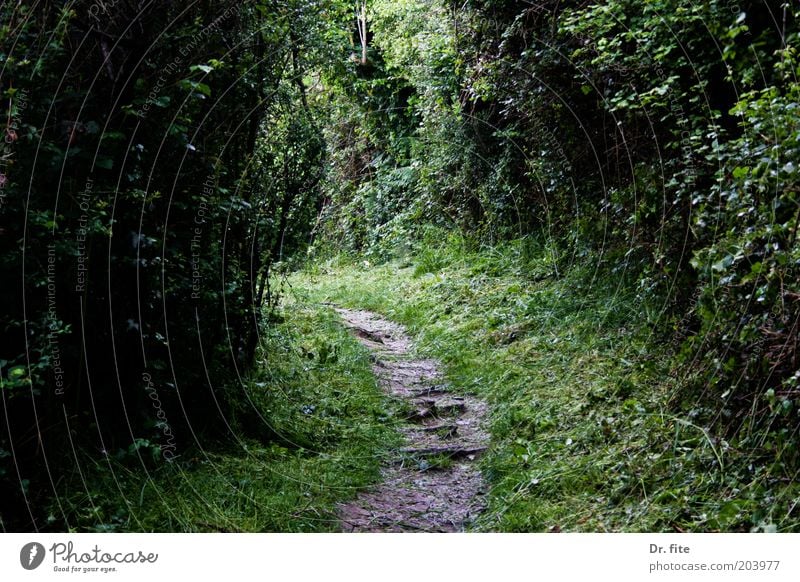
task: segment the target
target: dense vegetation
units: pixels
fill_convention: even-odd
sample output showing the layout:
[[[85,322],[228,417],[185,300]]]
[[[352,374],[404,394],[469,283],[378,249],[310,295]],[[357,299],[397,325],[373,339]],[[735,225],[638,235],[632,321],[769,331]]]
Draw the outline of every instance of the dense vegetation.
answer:
[[[779,0],[524,1],[428,0],[185,2],[38,1],[0,6],[0,86],[7,115],[0,176],[0,299],[4,305],[0,378],[5,430],[0,431],[0,524],[4,530],[335,530],[334,504],[377,478],[381,453],[394,442],[390,403],[376,388],[367,356],[338,326],[323,302],[334,301],[381,311],[408,325],[425,352],[443,359],[455,387],[484,394],[492,406],[492,447],[482,464],[491,486],[490,506],[480,527],[489,530],[797,530],[800,525],[800,366],[797,349],[800,332],[800,66],[797,5]]]

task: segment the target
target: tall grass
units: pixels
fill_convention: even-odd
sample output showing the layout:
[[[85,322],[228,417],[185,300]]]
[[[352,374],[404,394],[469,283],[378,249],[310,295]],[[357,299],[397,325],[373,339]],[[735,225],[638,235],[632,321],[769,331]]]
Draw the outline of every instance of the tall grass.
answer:
[[[480,522],[479,529],[510,531],[700,531],[798,530],[800,518],[794,508],[800,492],[796,483],[776,479],[770,461],[736,449],[709,428],[710,415],[678,405],[687,380],[672,344],[657,319],[665,300],[656,293],[643,293],[634,274],[607,268],[589,252],[566,256],[529,238],[486,249],[452,235],[429,244],[413,260],[374,267],[360,263],[332,262],[293,278],[294,286],[307,300],[373,309],[408,326],[421,353],[444,361],[449,379],[458,390],[482,394],[491,404],[492,447],[481,463],[491,485],[489,510]]]
[[[149,461],[143,466],[135,449],[108,452],[104,457],[91,450],[79,453],[81,469],[64,484],[63,505],[71,531],[283,532],[334,531],[338,529],[334,506],[377,480],[384,451],[398,439],[389,421],[393,408],[376,384],[368,354],[338,323],[331,309],[294,302],[284,308],[285,321],[269,325],[261,342],[258,366],[242,386],[244,401],[230,420],[232,432],[229,440],[185,447],[173,463]],[[53,507],[53,520],[59,510]]]

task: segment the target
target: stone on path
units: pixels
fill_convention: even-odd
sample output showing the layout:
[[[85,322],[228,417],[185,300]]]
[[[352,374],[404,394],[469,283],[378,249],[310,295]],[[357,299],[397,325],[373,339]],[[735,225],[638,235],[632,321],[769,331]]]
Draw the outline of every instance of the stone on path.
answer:
[[[339,506],[339,516],[344,532],[401,532],[405,531],[448,532],[463,531],[485,507],[483,479],[475,464],[475,459],[486,449],[489,438],[483,426],[487,408],[482,400],[471,395],[459,396],[452,394],[442,378],[437,360],[410,359],[411,341],[402,327],[371,312],[336,308],[337,312],[362,343],[373,352],[373,369],[383,388],[393,396],[406,400],[413,411],[400,428],[406,442],[396,453],[395,459],[382,470],[382,483],[360,494],[352,501]]]

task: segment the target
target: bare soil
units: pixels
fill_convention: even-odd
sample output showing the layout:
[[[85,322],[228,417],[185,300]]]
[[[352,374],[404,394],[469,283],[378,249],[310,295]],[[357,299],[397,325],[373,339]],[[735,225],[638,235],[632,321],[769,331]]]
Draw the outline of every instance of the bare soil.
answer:
[[[436,360],[411,358],[412,342],[401,326],[368,311],[336,309],[345,323],[373,354],[375,372],[386,392],[406,403],[402,408],[409,411],[400,426],[406,441],[382,471],[383,479],[379,485],[358,495],[353,501],[339,506],[339,516],[344,531],[353,532],[453,532],[464,531],[485,507],[485,484],[474,460],[486,449],[489,438],[483,426],[487,408],[484,401],[471,395],[455,396],[440,374],[440,365]]]

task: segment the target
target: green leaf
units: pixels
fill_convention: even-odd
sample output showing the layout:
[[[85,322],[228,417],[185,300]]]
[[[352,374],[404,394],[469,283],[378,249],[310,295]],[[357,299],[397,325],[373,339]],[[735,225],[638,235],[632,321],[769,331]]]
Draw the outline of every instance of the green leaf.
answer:
[[[739,166],[734,169],[732,174],[735,179],[741,179],[747,177],[750,171],[750,167],[743,167]]]
[[[193,89],[194,87],[194,90],[206,96],[210,96],[211,95],[211,91],[210,87],[206,84],[202,83],[195,83]]]
[[[734,259],[733,255],[726,255],[725,257],[716,262],[712,266],[712,270],[718,272],[722,272],[728,269],[732,264]]]

